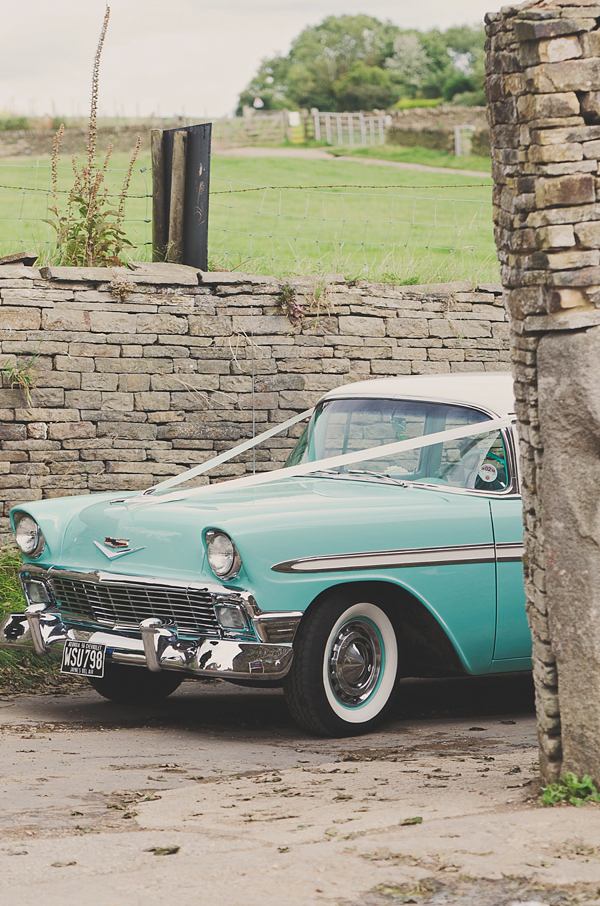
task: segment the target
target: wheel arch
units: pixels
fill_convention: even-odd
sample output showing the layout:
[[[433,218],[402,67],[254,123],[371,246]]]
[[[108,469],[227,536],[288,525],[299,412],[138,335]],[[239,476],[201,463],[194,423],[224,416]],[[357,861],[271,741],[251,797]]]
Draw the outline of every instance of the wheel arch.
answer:
[[[465,675],[465,671],[452,640],[435,616],[422,601],[404,587],[384,580],[359,580],[340,582],[324,590],[315,597],[305,612],[314,611],[326,599],[343,595],[358,595],[376,604],[383,603],[388,605],[387,610],[397,632],[401,668],[398,675],[425,677]]]

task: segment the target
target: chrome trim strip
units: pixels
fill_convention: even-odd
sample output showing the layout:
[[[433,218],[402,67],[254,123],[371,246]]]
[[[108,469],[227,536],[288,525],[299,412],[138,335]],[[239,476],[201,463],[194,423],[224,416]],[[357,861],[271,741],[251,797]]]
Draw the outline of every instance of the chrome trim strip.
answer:
[[[21,569],[20,574],[26,574],[46,576],[51,579],[55,576],[59,578],[74,579],[99,583],[130,584],[152,584],[162,586],[169,586],[182,589],[191,589],[217,595],[236,595],[245,596],[245,592],[219,585],[202,582],[184,581],[174,579],[106,572],[102,570],[81,571],[53,566],[49,567],[44,567],[40,565],[27,564]]]
[[[505,542],[496,544],[496,558],[498,562],[519,562],[522,560],[524,553],[524,546],[522,542]]]
[[[371,552],[354,553],[303,558],[280,562],[271,567],[272,571],[290,573],[305,573],[363,569],[372,567],[387,568],[446,565],[476,562],[480,563],[495,562],[495,545],[491,542],[479,544]]]

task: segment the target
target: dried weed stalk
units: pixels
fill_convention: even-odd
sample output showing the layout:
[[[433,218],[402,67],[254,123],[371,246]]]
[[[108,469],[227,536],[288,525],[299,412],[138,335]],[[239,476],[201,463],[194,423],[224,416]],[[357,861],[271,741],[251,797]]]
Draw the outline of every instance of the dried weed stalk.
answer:
[[[62,123],[54,138],[51,169],[52,177],[53,205],[49,210],[54,219],[48,221],[57,232],[58,263],[63,265],[82,266],[113,266],[122,264],[121,255],[125,247],[132,247],[123,230],[124,208],[134,166],[139,152],[141,140],[139,136],[124,179],[116,210],[111,201],[111,197],[105,184],[108,164],[113,148],[111,143],[101,165],[97,167],[97,114],[100,61],[110,15],[110,7],[107,6],[93,64],[90,117],[88,127],[87,157],[85,163],[79,168],[76,157],[72,158],[74,181],[68,197],[65,211],[60,211],[58,196],[58,156],[64,128]]]

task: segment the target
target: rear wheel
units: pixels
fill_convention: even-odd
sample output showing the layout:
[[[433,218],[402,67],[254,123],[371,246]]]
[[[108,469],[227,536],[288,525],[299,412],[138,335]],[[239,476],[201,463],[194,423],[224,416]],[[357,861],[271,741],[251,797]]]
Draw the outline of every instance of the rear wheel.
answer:
[[[398,644],[390,607],[384,602],[375,603],[345,592],[333,594],[305,616],[299,628],[294,644],[294,659],[284,685],[287,703],[295,720],[310,732],[328,736],[348,736],[368,732],[384,719],[393,703],[397,686],[398,660]]]
[[[91,686],[103,697],[112,701],[121,703],[148,704],[164,699],[177,689],[183,680],[181,675],[174,672],[162,671],[158,673],[152,672],[146,668],[112,663],[106,661],[104,677],[88,677]]]

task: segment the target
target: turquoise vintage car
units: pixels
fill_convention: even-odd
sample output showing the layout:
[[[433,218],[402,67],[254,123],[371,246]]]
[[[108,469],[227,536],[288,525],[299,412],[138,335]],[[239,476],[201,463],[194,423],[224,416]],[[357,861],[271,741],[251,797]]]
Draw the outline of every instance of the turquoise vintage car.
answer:
[[[183,489],[175,478],[148,492],[112,493],[44,500],[15,507],[10,516],[24,561],[21,577],[28,606],[24,614],[12,614],[1,624],[4,643],[33,645],[39,653],[63,645],[63,671],[84,675],[101,695],[116,701],[142,702],[167,696],[187,677],[218,677],[247,685],[282,684],[292,716],[308,731],[325,735],[346,735],[369,731],[387,714],[402,677],[497,673],[531,668],[531,639],[525,615],[522,575],[522,519],[514,428],[512,380],[507,373],[475,373],[370,380],[340,387],[321,398],[284,469],[222,484]]]

